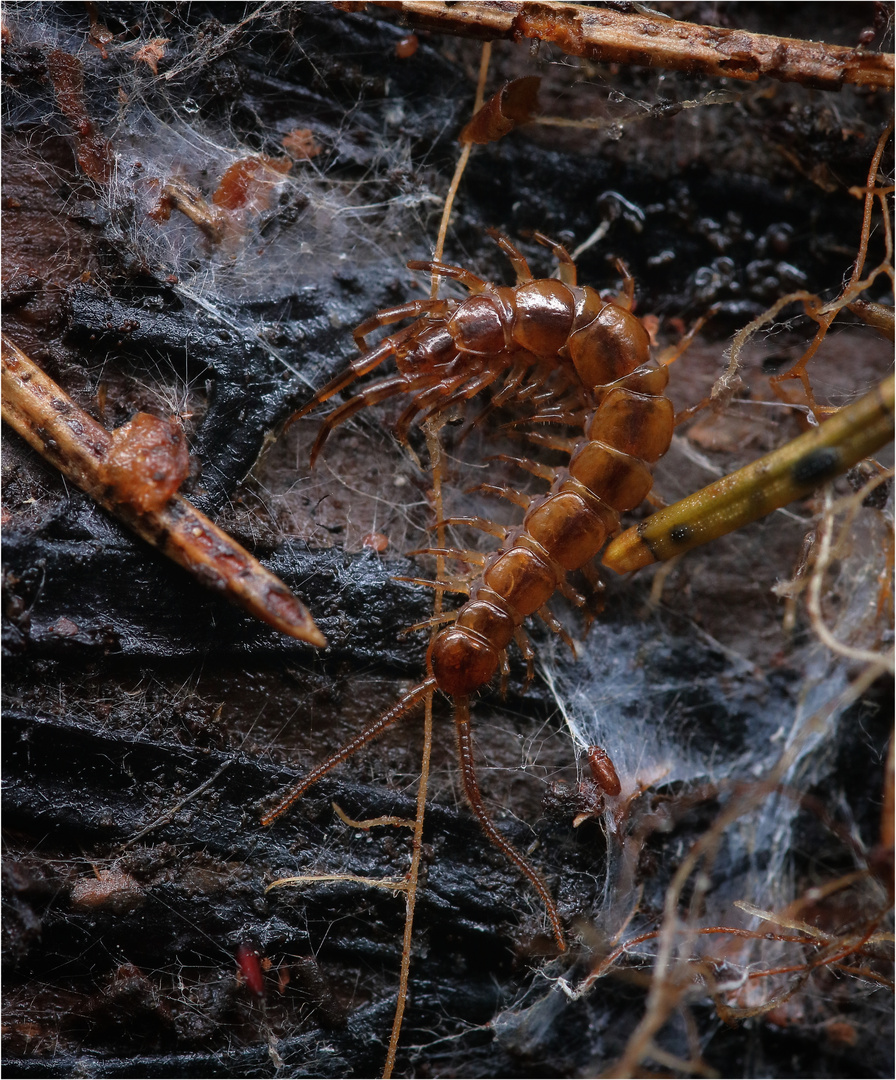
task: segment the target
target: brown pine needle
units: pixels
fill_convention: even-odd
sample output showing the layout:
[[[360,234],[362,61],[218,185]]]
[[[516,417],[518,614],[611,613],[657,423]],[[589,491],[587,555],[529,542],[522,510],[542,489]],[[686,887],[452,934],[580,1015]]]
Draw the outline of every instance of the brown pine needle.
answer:
[[[616,11],[609,8],[550,2],[532,4],[522,0],[484,0],[453,2],[446,0],[388,0],[369,6],[372,11],[387,9],[398,11],[407,24],[419,29],[492,41],[498,39],[546,41],[554,44],[567,53],[601,63],[624,63],[750,81],[765,76],[818,89],[839,90],[843,84],[894,86],[894,55],[740,30],[685,22],[642,10],[635,13]],[[353,9],[364,8],[364,4],[352,4]]]

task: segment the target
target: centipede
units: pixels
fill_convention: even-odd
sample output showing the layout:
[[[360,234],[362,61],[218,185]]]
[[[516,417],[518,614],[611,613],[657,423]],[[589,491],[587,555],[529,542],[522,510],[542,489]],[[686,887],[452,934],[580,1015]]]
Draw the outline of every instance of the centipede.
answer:
[[[363,350],[345,371],[323,386],[296,416],[302,416],[394,357],[395,371],[360,390],[327,415],[310,452],[313,465],[330,433],[362,409],[402,394],[410,399],[395,428],[404,442],[412,425],[425,423],[501,381],[489,405],[500,405],[516,395],[532,396],[550,380],[534,419],[576,426],[581,434],[567,438],[539,435],[535,439],[569,454],[568,466],[553,467],[515,458],[550,485],[541,496],[514,496],[526,512],[520,525],[509,528],[480,519],[449,518],[440,524],[466,523],[498,536],[498,549],[484,558],[478,574],[463,590],[467,602],[443,618],[451,623],[434,635],[427,654],[427,675],[390,709],[284,793],[261,820],[267,826],[287,811],[311,786],[407,714],[431,691],[439,689],[453,701],[459,765],[466,799],[485,836],[528,880],[544,904],[559,950],[567,948],[560,916],[544,878],[496,828],[485,808],[475,772],[469,699],[507,666],[507,648],[514,640],[528,658],[531,651],[522,625],[536,613],[557,633],[562,629],[546,605],[558,591],[575,596],[566,576],[591,562],[617,527],[620,514],[637,506],[653,486],[650,466],[668,450],[674,426],[673,406],[665,394],[669,370],[651,358],[649,334],[633,312],[634,282],[625,272],[623,292],[610,299],[592,287],[578,285],[576,266],[564,247],[538,232],[535,239],[551,249],[558,263],[558,278],[534,278],[522,252],[504,234],[489,232],[509,260],[517,278],[514,286],[493,285],[465,268],[441,262],[411,261],[408,267],[453,279],[468,290],[466,298],[414,300],[380,311],[358,327],[354,337]],[[375,330],[411,318],[415,321],[367,349],[366,338]],[[458,554],[448,549],[426,549],[431,553]]]

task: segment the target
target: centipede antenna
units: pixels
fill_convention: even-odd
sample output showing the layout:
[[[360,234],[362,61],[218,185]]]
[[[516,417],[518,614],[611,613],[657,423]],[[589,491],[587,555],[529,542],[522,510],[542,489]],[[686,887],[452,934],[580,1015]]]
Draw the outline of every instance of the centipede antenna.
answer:
[[[559,913],[544,880],[535,869],[497,829],[489,817],[484,805],[476,777],[473,755],[468,696],[455,698],[455,717],[459,760],[466,798],[483,831],[490,842],[529,880],[545,907],[559,950],[563,953],[567,948]]]
[[[310,773],[287,790],[271,810],[264,814],[261,820],[261,825],[268,826],[283,814],[312,786],[335,767],[345,761],[403,717],[430,692],[436,688],[436,679],[430,675],[426,680],[414,687],[399,699],[393,707],[364,729],[361,733],[319,765]]]

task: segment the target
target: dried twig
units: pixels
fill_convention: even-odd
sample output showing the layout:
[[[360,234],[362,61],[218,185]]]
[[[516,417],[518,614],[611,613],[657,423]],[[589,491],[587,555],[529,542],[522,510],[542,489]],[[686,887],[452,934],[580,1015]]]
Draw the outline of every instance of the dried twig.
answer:
[[[796,499],[801,498],[886,445],[893,438],[894,378],[892,374],[859,400],[835,413],[830,419],[756,461],[660,511],[615,538],[604,552],[603,563],[621,574],[681,554],[750,523]]]
[[[76,405],[24,352],[4,336],[2,340],[2,416],[31,446],[118,519],[187,570],[206,587],[225,594],[227,598],[285,634],[321,647],[327,644],[306,608],[291,592],[286,585],[176,492],[190,468],[182,433],[176,425],[142,413],[111,433]]]
[[[536,40],[554,43],[566,53],[605,63],[617,62],[753,81],[762,75],[818,89],[838,90],[843,84],[891,87],[894,83],[894,55],[821,43],[688,23],[645,12],[625,13],[609,9],[531,0],[481,0],[453,3],[442,0],[386,0],[370,6],[373,13],[386,7],[399,12],[414,28],[485,39]],[[363,3],[336,4],[343,9],[359,10],[369,6]]]

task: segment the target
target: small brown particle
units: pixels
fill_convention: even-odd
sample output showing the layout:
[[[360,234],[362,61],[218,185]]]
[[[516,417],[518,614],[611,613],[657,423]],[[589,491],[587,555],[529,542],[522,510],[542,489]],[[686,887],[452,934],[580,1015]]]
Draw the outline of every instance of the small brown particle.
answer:
[[[395,53],[398,58],[403,59],[409,58],[415,54],[419,46],[419,40],[416,34],[411,33],[400,39],[395,46]]]
[[[135,52],[134,57],[135,61],[147,63],[154,75],[158,75],[158,64],[165,54],[165,46],[169,43],[171,39],[161,38],[154,38],[145,44]]]
[[[128,874],[118,870],[100,871],[96,878],[83,878],[76,881],[71,890],[71,903],[73,908],[86,911],[108,908],[117,913],[133,910],[142,905],[145,899],[144,890],[135,879]]]
[[[310,159],[317,156],[322,152],[322,148],[317,144],[310,129],[295,128],[282,138],[282,146],[294,159],[299,160]]]
[[[292,163],[287,158],[274,158],[263,154],[259,154],[240,159],[228,167],[211,199],[212,203],[220,209],[232,211],[247,210],[253,213],[263,212],[270,204],[273,193],[285,174],[290,171]]]
[[[363,547],[370,549],[378,553],[382,553],[388,548],[389,542],[388,538],[384,534],[377,532],[367,533],[363,538],[361,542]]]

